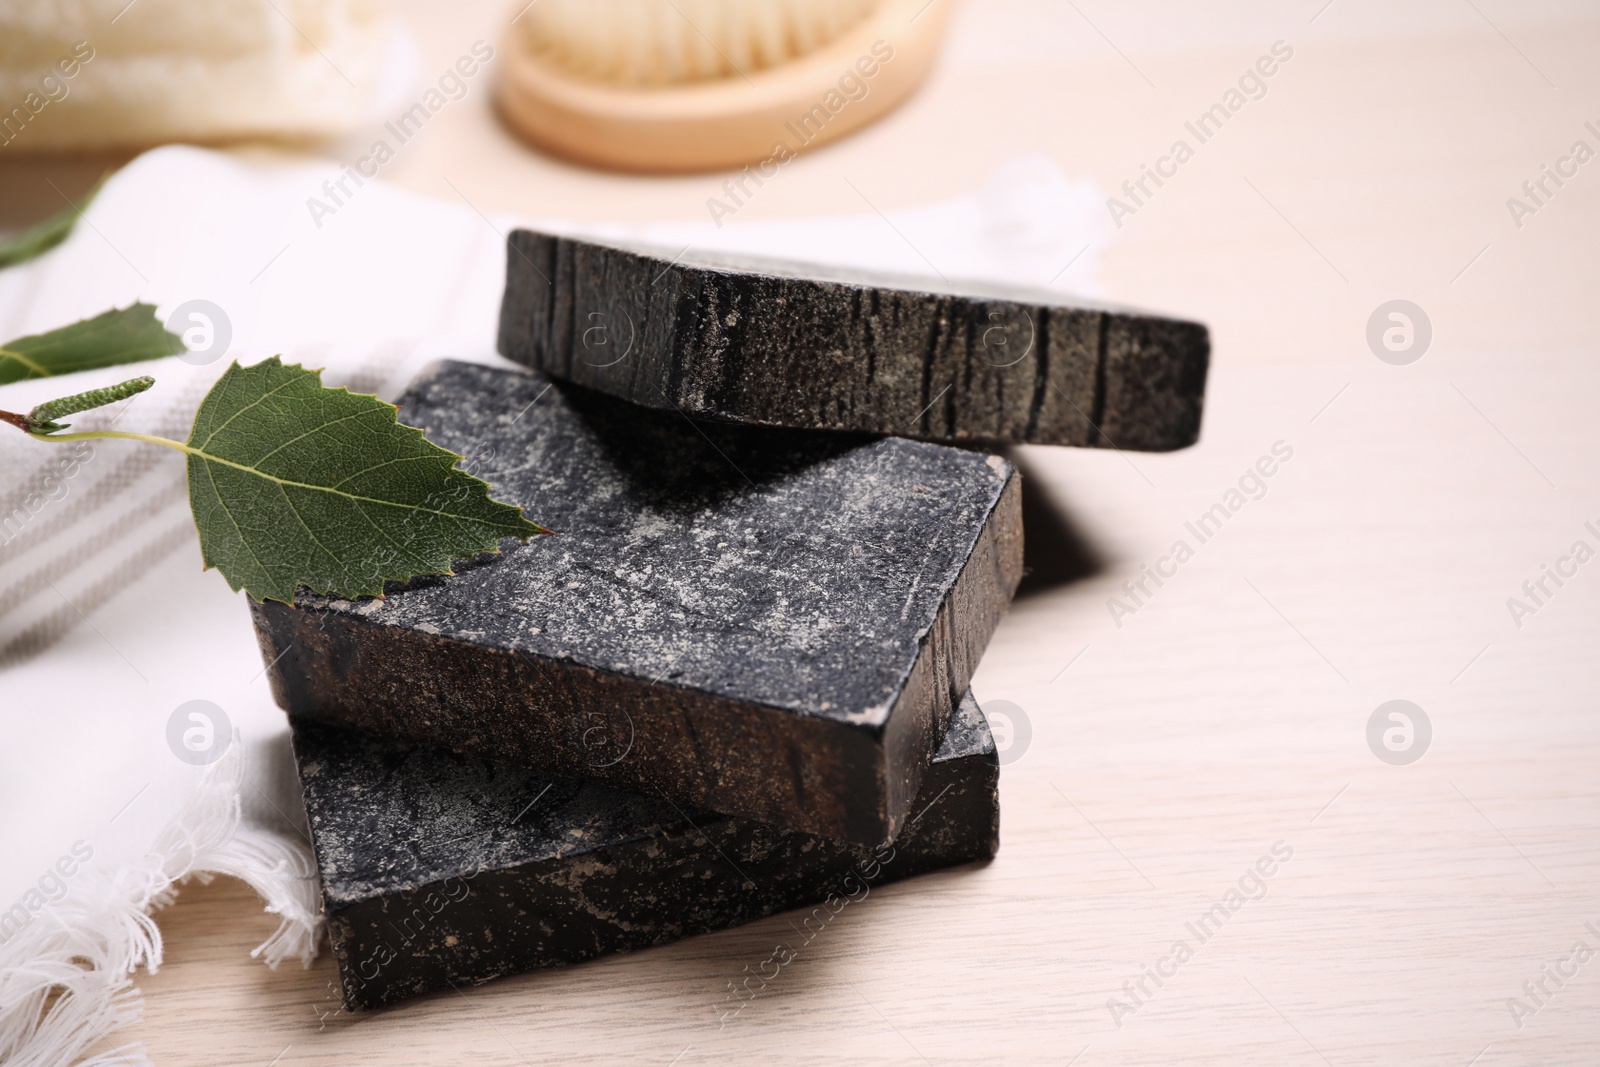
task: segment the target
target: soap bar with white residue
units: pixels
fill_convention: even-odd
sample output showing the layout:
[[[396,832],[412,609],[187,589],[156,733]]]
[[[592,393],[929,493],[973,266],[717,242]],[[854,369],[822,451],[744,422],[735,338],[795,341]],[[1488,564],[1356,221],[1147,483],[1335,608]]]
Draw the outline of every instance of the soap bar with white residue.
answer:
[[[384,734],[427,740],[513,765],[832,838],[874,845],[891,839],[908,816],[925,768],[1021,575],[1019,476],[1002,458],[930,443],[691,422],[680,413],[653,411],[528,373],[446,362],[424,374],[401,401],[401,418],[459,454],[506,499],[557,533],[458,566],[454,577],[417,580],[378,599],[352,602],[302,593],[294,607],[271,602],[252,606],[274,694],[289,713]]]

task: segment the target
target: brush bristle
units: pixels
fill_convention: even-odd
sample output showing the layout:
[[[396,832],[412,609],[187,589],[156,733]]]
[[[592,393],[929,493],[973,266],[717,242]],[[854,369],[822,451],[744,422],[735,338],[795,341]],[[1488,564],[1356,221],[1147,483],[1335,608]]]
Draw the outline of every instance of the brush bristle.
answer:
[[[650,86],[681,84],[750,75],[817,50],[865,19],[881,0],[537,0],[516,19],[525,47],[549,64],[583,79],[623,85]]]

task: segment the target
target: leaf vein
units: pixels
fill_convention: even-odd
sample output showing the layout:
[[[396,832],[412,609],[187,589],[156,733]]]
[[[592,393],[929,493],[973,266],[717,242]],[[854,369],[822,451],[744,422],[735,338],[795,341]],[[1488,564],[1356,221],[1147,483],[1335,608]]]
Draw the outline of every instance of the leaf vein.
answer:
[[[221,509],[235,528],[240,543],[251,555],[261,573],[271,582],[275,581],[273,574],[264,564],[244,534],[238,522],[229,509],[223,496],[215,481],[214,474],[208,466],[206,472],[211,485],[212,493]],[[241,581],[240,586],[247,584]]]
[[[390,501],[349,493],[327,486],[314,485],[277,477],[249,466],[214,456],[193,448],[185,448],[191,454],[208,463],[215,463],[234,468],[282,485],[331,493],[351,500],[371,503],[387,507],[394,507],[480,525],[517,529],[514,524],[499,522],[464,514],[453,513],[398,501]]]
[[[0,348],[0,356],[12,359],[27,368],[32,372],[41,377],[47,377],[51,376],[50,372],[43,366],[31,360],[19,353],[9,348]]]
[[[406,558],[414,561],[420,558],[412,553],[407,546],[397,541],[385,530],[368,515],[362,507],[358,505],[356,510],[368,524],[393,545]],[[422,563],[426,565],[427,561],[423,559]]]
[[[222,424],[211,430],[204,441],[199,444],[198,448],[204,448],[216,435],[224,429],[236,418],[262,403],[277,393],[291,385],[296,384],[304,378],[315,376],[310,372],[303,371],[300,377],[292,378],[269,390],[228,417]]]
[[[278,452],[312,435],[330,427],[351,419],[361,418],[374,414],[373,410],[367,409],[327,421],[309,429],[293,438],[284,442],[269,452],[253,461],[257,464],[263,463]],[[209,443],[210,435],[206,441]]]
[[[422,455],[399,457],[381,462],[350,474],[336,482],[329,488],[337,490],[341,486],[350,480],[392,464],[406,462],[427,461],[436,463],[444,457],[437,455]]]
[[[279,489],[288,507],[314,544],[328,556],[338,567],[342,568],[346,566],[345,562],[323,545],[298,511],[284,485],[279,484]]]

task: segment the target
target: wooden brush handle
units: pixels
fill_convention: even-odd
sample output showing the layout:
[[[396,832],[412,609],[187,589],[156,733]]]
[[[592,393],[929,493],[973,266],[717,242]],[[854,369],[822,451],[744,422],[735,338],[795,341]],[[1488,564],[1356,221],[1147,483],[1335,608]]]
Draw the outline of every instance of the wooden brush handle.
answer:
[[[925,77],[934,60],[952,0],[888,0],[862,24],[816,52],[765,71],[679,87],[633,88],[579,80],[530,55],[515,29],[507,37],[496,97],[500,114],[511,128],[539,148],[599,167],[640,172],[691,172],[735,168],[772,159],[781,163],[795,153],[833,140],[882,116],[907,98]]]

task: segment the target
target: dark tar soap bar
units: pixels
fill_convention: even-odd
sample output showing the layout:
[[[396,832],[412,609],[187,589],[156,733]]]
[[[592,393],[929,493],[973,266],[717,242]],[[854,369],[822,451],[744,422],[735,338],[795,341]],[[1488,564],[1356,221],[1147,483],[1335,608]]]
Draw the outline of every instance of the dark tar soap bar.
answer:
[[[649,407],[745,423],[813,429],[860,431],[951,441],[983,440],[1160,451],[1186,447],[1198,438],[1209,351],[1208,331],[1201,324],[1139,313],[1065,304],[1059,294],[989,291],[977,284],[947,284],[867,278],[810,267],[712,257],[690,250],[653,254],[518,229],[509,238],[507,284],[501,311],[499,348],[509,359]]]
[[[346,1007],[356,1011],[436,989],[648,946],[739,924],[783,910],[819,904],[795,929],[811,931],[879,884],[929,870],[993,857],[998,847],[998,761],[987,723],[969,694],[924,775],[911,820],[891,846],[852,846],[730,817],[684,810],[671,803],[512,769],[438,747],[293,719],[293,742],[320,871],[323,899]]]
[[[506,499],[558,532],[461,565],[455,577],[423,580],[362,603],[305,594],[294,608],[270,602],[252,607],[275,695],[289,713],[434,742],[506,763],[834,838],[876,845],[891,838],[908,815],[924,769],[1021,575],[1019,476],[1004,459],[922,442],[695,423],[676,412],[656,412],[531,374],[446,362],[425,373],[401,402],[401,417],[468,461]]]

